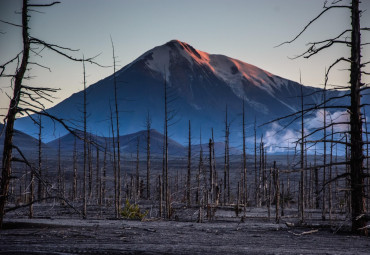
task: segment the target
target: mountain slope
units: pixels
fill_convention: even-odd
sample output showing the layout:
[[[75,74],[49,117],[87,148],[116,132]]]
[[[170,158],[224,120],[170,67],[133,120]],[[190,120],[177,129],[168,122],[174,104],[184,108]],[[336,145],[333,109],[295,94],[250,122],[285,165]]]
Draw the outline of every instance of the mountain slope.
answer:
[[[30,156],[34,156],[37,155],[38,151],[38,140],[28,134],[25,133],[18,130],[14,130],[13,144],[19,148],[26,157]],[[3,133],[0,137],[0,158],[2,158],[5,133]],[[43,150],[48,149],[50,149],[43,142],[41,145]],[[16,157],[20,157],[19,153],[14,148],[13,152]],[[4,125],[0,123],[0,131],[3,129]]]
[[[161,46],[156,47],[148,51],[116,73],[118,89],[121,134],[127,134],[134,133],[144,128],[145,116],[150,113],[152,120],[152,128],[162,131],[164,115],[164,83],[168,84],[169,102],[169,109],[171,114],[175,113],[170,123],[169,131],[172,138],[181,143],[185,144],[187,135],[187,122],[191,119],[193,134],[197,134],[202,130],[202,137],[210,138],[211,127],[215,129],[215,140],[223,140],[225,111],[227,105],[230,126],[231,140],[240,141],[242,101],[245,100],[248,133],[256,117],[258,123],[263,123],[275,118],[292,113],[301,108],[299,99],[301,85],[292,81],[279,77],[252,65],[221,55],[213,55],[195,49],[188,44],[177,40],[173,40]],[[87,110],[89,116],[88,121],[88,128],[89,132],[103,136],[109,136],[110,128],[110,105],[114,97],[113,78],[109,76],[87,88],[88,101]],[[48,110],[49,113],[69,121],[75,128],[82,125],[75,120],[83,120],[81,111],[83,99],[83,93],[79,92],[66,99],[62,102]],[[67,133],[61,126],[56,125],[54,131],[54,122],[45,119],[43,122],[47,131],[43,136],[49,141],[55,138],[54,134],[63,135]],[[310,96],[305,97],[305,104],[311,105],[321,101],[320,89],[311,87],[303,87],[303,93]],[[19,129],[30,134],[36,133],[29,118],[18,119],[15,126]],[[330,92],[328,96],[339,94],[337,92]],[[196,140],[198,135],[193,135]],[[264,131],[260,128],[259,133]]]
[[[137,144],[139,141],[139,152],[141,156],[146,154],[147,135],[147,131],[143,130],[135,133],[126,135],[120,136],[120,147],[122,153],[132,154],[136,154],[137,150]],[[73,153],[75,141],[76,143],[76,148],[78,152],[83,152],[83,141],[76,138],[72,134],[68,134],[64,136],[47,143],[48,146],[57,150],[60,142],[60,147],[63,152],[69,152],[70,154]],[[151,142],[151,147],[150,147],[152,155],[163,155],[163,146],[164,136],[154,129],[150,130]],[[100,146],[102,151],[106,146],[108,151],[112,151],[112,138],[107,138],[87,133],[88,139],[92,141]],[[169,152],[171,156],[176,156],[185,155],[186,151],[185,147],[175,141],[171,139],[168,139],[169,148]],[[81,133],[81,137],[83,136]]]

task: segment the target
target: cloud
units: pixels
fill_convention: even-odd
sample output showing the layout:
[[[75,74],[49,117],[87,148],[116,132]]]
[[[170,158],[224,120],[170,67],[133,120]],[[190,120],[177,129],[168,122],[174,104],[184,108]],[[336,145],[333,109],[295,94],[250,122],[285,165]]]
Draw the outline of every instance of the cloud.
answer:
[[[300,128],[295,129],[285,129],[280,125],[274,122],[269,129],[264,133],[264,141],[267,152],[271,153],[282,152],[286,152],[287,148],[293,149],[297,146],[297,142],[301,136]],[[339,124],[342,123],[349,122],[350,117],[347,111],[337,111],[333,113],[326,111],[326,116],[327,126],[331,123],[338,123],[333,126],[334,132],[343,132],[348,131],[350,125],[346,124]],[[324,117],[324,110],[319,110],[313,117],[309,118],[305,118],[304,122],[305,128],[304,132],[307,134],[315,130],[323,127]],[[313,136],[317,138],[322,137],[322,130]],[[327,130],[329,135],[331,131],[331,126]],[[312,136],[311,139],[316,140]]]
[[[267,152],[271,153],[282,152],[286,151],[288,147],[289,148],[291,149],[296,146],[296,142],[299,138],[300,136],[300,132],[295,131],[291,129],[285,129],[277,123],[273,123],[270,129],[265,132],[263,140],[267,149]]]
[[[348,131],[350,125],[346,124],[339,124],[342,123],[349,122],[350,118],[349,112],[345,111],[337,111],[333,113],[326,111],[326,124],[328,125],[331,123],[338,123],[333,126],[334,132],[343,132]],[[315,116],[311,118],[307,118],[305,121],[306,125],[304,127],[311,131],[318,128],[322,128],[324,124],[324,110],[321,110],[317,111]],[[329,129],[331,130],[331,126]]]

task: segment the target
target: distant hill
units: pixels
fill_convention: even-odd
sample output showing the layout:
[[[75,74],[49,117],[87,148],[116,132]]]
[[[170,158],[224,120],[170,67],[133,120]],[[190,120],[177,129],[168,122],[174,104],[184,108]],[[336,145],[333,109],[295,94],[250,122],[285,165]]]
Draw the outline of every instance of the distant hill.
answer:
[[[37,154],[38,150],[38,140],[31,136],[23,132],[16,130],[14,130],[13,144],[19,148],[21,149],[22,153],[23,153],[27,156],[33,156]],[[0,158],[2,158],[3,148],[4,143],[5,131],[4,131],[0,137],[0,154],[1,152]],[[43,149],[48,148],[46,144],[42,143],[42,147]],[[0,131],[4,128],[4,124],[0,124]],[[15,156],[16,154],[16,150],[14,150]]]
[[[120,136],[120,142],[121,152],[129,154],[134,153],[136,154],[137,148],[137,144],[139,141],[139,152],[142,156],[146,152],[147,140],[147,131],[143,130],[135,133],[122,136]],[[76,140],[76,147],[79,152],[83,151],[83,141],[77,138],[73,134],[68,134],[48,143],[47,145],[57,150],[60,142],[61,150],[66,151],[72,152]],[[164,136],[155,129],[150,130],[151,144],[151,155],[163,155],[163,144]],[[99,136],[88,133],[88,139],[92,141],[103,149],[107,146],[108,150],[111,150],[113,138]],[[182,155],[186,153],[186,148],[172,139],[168,139],[169,147],[169,154],[174,156],[178,156]],[[83,133],[79,133],[80,136],[83,137]]]

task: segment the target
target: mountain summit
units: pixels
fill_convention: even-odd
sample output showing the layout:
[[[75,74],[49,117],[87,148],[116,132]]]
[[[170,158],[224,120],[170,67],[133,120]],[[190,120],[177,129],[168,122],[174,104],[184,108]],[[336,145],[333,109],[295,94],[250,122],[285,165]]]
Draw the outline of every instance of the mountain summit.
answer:
[[[163,45],[154,48],[146,52],[131,63],[116,72],[118,84],[120,120],[120,134],[126,134],[133,133],[143,129],[146,116],[150,113],[152,121],[152,128],[162,131],[164,121],[164,87],[165,81],[168,86],[170,101],[169,110],[174,117],[171,122],[169,133],[172,138],[182,143],[186,140],[187,134],[188,120],[191,120],[194,138],[199,137],[200,129],[205,142],[210,136],[211,128],[215,129],[215,140],[223,140],[225,112],[226,106],[231,124],[231,136],[237,137],[241,129],[241,112],[244,99],[247,121],[252,126],[256,116],[258,124],[291,113],[301,108],[299,99],[301,84],[279,77],[250,64],[222,55],[210,54],[196,49],[187,43],[176,40],[172,40]],[[110,136],[110,107],[113,103],[114,94],[113,77],[109,76],[87,88],[88,131],[101,136]],[[66,120],[76,127],[81,127],[83,92],[74,94],[57,105],[47,110],[51,114]],[[64,135],[68,131],[48,120],[43,120],[44,130],[48,132],[44,134],[46,142],[56,138],[54,134]],[[321,101],[321,93],[315,93],[319,88],[303,86],[304,95],[310,95],[305,98],[305,104],[313,104]],[[36,128],[28,117],[17,120],[16,128],[31,135],[37,133]]]

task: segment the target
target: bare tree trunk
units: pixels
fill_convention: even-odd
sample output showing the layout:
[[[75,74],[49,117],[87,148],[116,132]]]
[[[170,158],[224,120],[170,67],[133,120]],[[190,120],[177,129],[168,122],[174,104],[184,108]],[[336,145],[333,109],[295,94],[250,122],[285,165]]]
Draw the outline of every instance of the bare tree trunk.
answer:
[[[271,217],[271,208],[272,200],[271,202],[272,198],[272,182],[273,174],[273,170],[271,167],[270,170],[268,182],[268,196],[267,200],[268,216],[269,221]]]
[[[304,104],[303,99],[303,86],[300,80],[301,98],[301,109],[302,113],[301,118],[301,151],[300,166],[301,170],[300,179],[301,186],[300,187],[300,211],[299,209],[300,214],[300,218],[301,222],[304,222],[305,215],[304,214],[304,170],[305,172],[304,165],[304,120],[303,109]]]
[[[92,185],[93,179],[92,162],[92,154],[91,135],[89,136],[88,151],[88,196],[91,202],[92,194]]]
[[[327,132],[326,109],[326,84],[325,82],[324,92],[323,90],[324,96],[324,140],[324,144],[323,163],[323,169],[322,188],[322,220],[325,220],[326,216],[326,185],[325,187],[326,179],[326,165],[327,151],[326,144],[327,136]]]
[[[367,124],[368,126],[366,112],[366,107],[363,107],[364,113],[364,123],[366,138],[366,164],[367,174],[368,176],[370,172],[369,165],[369,144],[368,129]],[[370,177],[368,177],[367,180],[367,194],[370,194]],[[370,205],[370,201],[368,197],[367,200],[367,205],[366,210],[369,211]]]
[[[240,182],[238,182],[237,185],[237,192],[236,196],[237,194],[236,209],[236,217],[239,217],[239,213],[240,201],[240,192],[241,194],[240,190],[241,190],[240,186]]]
[[[114,128],[113,119],[113,115],[111,107],[110,108],[110,115],[112,134],[112,139],[113,157],[113,165],[114,183],[114,197],[115,213],[115,217],[118,218],[119,218],[119,212],[118,193],[118,180],[117,169],[116,156],[116,152],[115,145],[116,147],[115,138]]]
[[[266,176],[265,167],[264,162],[265,164],[264,155],[264,150],[263,135],[261,136],[260,147],[260,176],[259,180],[261,184],[260,185],[260,196],[259,200],[260,206],[262,202],[266,202]]]
[[[351,197],[352,219],[352,231],[359,234],[367,235],[368,231],[366,227],[367,219],[363,216],[366,212],[365,207],[364,184],[364,168],[363,161],[364,157],[363,152],[362,124],[361,107],[361,65],[361,41],[359,0],[352,0],[352,20],[351,43],[351,65],[350,69],[351,75],[350,74],[351,96],[351,105],[349,109],[350,115],[350,127],[351,149],[350,173],[351,177]]]
[[[349,213],[351,214],[352,210],[351,205],[351,191],[350,193],[351,185],[351,179],[350,181],[347,177],[346,181],[345,196],[345,201],[347,206],[348,212]],[[350,161],[350,146],[348,142],[348,137],[346,133],[346,146],[345,157],[347,162]],[[350,174],[350,165],[348,164],[346,164],[346,173]]]
[[[62,180],[61,163],[61,145],[60,136],[58,139],[58,169],[57,167],[58,171],[57,184],[58,195],[60,195],[62,192]]]
[[[121,207],[121,162],[120,143],[120,139],[119,118],[117,90],[116,71],[116,59],[114,46],[112,38],[111,39],[112,48],[113,60],[113,74],[114,90],[115,108],[116,122],[117,142],[117,184],[118,182],[117,189],[117,210],[116,215],[118,219],[119,216],[119,211]]]
[[[85,61],[83,61],[83,85],[84,83],[83,98],[84,102],[83,103],[83,116],[84,128],[83,133],[84,139],[83,144],[84,142],[84,151],[83,162],[84,160],[83,167],[83,218],[86,219],[87,217],[87,189],[86,185],[87,177],[87,150],[86,146],[87,140],[87,100],[86,81],[85,64]]]
[[[333,156],[333,146],[334,146],[333,142],[334,136],[334,131],[333,126],[332,124],[331,135],[330,153],[330,158],[329,175],[329,180],[333,179],[332,178],[332,174]],[[328,206],[329,214],[329,221],[332,222],[332,202],[333,204],[332,198],[333,200],[332,193],[332,185],[331,181],[328,185],[328,190],[329,196],[328,200],[329,200]]]
[[[242,124],[243,142],[243,186],[242,184],[243,190],[243,201],[244,205],[243,210],[243,215],[245,218],[246,214],[246,208],[248,195],[247,182],[247,174],[246,151],[246,143],[245,138],[246,140],[245,123],[245,112],[244,99],[243,102]]]
[[[105,205],[106,195],[106,177],[107,161],[107,144],[105,144],[104,152],[103,167],[103,174],[102,191],[102,200],[104,201],[104,205]]]
[[[166,75],[164,78],[164,97],[165,103],[164,101],[165,119],[165,135],[164,140],[165,138],[164,150],[165,148],[164,155],[164,168],[165,172],[164,179],[164,183],[165,201],[166,207],[165,213],[167,220],[170,216],[170,205],[169,188],[168,167],[168,115],[167,88],[167,84]]]
[[[201,203],[201,195],[202,197],[201,190],[201,177],[203,169],[203,151],[201,141],[202,141],[201,136],[201,132],[200,135],[200,146],[199,163],[198,167],[197,184],[197,188],[196,201],[199,206]]]
[[[162,204],[163,198],[163,187],[161,179],[161,175],[158,175],[159,191],[159,217],[162,218],[163,210],[163,202]]]
[[[224,204],[229,203],[230,203],[230,187],[229,172],[230,168],[229,163],[229,133],[228,114],[227,106],[226,104],[225,119],[225,154],[224,161],[225,159],[224,166]]]
[[[190,207],[191,205],[191,123],[189,119],[189,126],[188,148],[188,156],[187,173],[187,177],[186,192],[186,196],[187,206]]]
[[[100,148],[96,147],[96,181],[95,185],[96,189],[96,198],[98,202],[99,205],[101,205],[101,199],[100,201],[101,192],[101,179],[100,166],[99,149]]]
[[[22,15],[22,30],[23,48],[23,52],[21,64],[16,73],[14,79],[13,95],[11,99],[9,109],[6,117],[7,119],[5,131],[4,144],[2,163],[2,174],[0,190],[0,229],[2,226],[4,214],[4,210],[8,194],[11,172],[12,153],[13,145],[14,124],[18,108],[18,104],[19,104],[23,78],[25,73],[27,69],[30,47],[29,35],[27,0],[23,0]]]
[[[217,178],[216,165],[215,148],[215,144],[213,128],[211,129],[212,139],[212,157],[213,161],[212,163],[213,179],[213,184],[214,186],[217,185]],[[212,188],[215,189],[215,188],[216,187]],[[215,191],[214,192],[215,194]]]
[[[72,197],[74,201],[77,199],[77,153],[76,136],[74,139],[73,160],[73,186]]]
[[[212,149],[213,147],[213,143],[212,139],[209,139],[209,168],[210,174],[209,178],[210,192],[210,201],[212,204],[214,197],[214,179],[213,162],[213,153]]]
[[[287,186],[286,191],[287,189],[287,194],[290,194],[290,154],[289,156],[290,150],[290,142],[288,138],[288,144],[287,159]]]
[[[139,147],[140,141],[138,136],[137,139],[137,145],[136,162],[136,191],[135,189],[136,197],[139,198],[140,198],[140,184],[139,167]]]
[[[276,165],[276,161],[274,161],[274,168],[273,166],[274,171],[274,175],[275,193],[275,206],[276,204],[275,211],[276,215],[275,219],[276,223],[279,223],[280,221],[279,209],[280,203],[280,186],[279,173],[279,169],[277,169]]]
[[[147,194],[147,199],[150,199],[150,170],[151,166],[150,157],[150,150],[151,142],[150,138],[151,126],[151,120],[149,112],[148,112],[146,120],[147,136],[147,188],[146,192]]]
[[[257,207],[258,205],[258,199],[259,193],[258,191],[259,187],[258,182],[257,165],[257,141],[256,124],[256,119],[255,117],[254,126],[254,165],[255,183],[255,203]]]
[[[30,189],[30,195],[29,204],[30,202],[29,211],[29,218],[33,218],[34,212],[33,208],[34,196],[34,173],[32,169],[31,168],[31,172]]]
[[[40,115],[39,116],[39,121],[38,126],[39,124],[38,142],[38,172],[39,176],[38,181],[38,193],[37,198],[38,196],[38,200],[41,200],[43,191],[42,178],[43,178],[42,165],[42,119]]]

